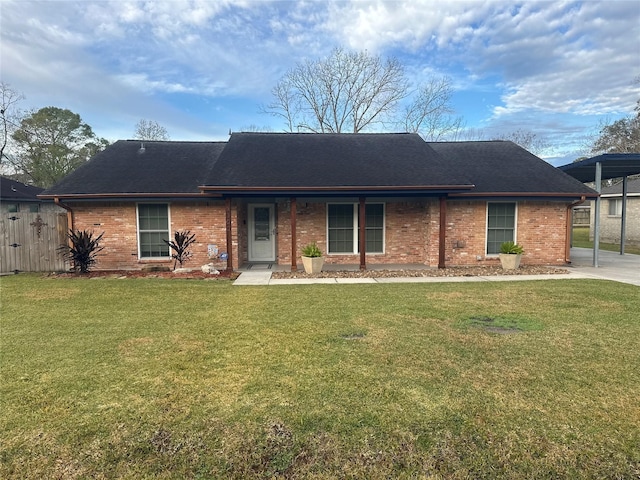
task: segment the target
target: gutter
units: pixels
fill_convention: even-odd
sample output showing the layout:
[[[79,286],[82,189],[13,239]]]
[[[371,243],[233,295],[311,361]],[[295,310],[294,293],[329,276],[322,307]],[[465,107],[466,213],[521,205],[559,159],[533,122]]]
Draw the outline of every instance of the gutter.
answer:
[[[512,198],[521,197],[550,198],[552,197],[561,198],[581,196],[581,198],[590,197],[596,198],[599,194],[595,193],[565,193],[543,192],[465,192],[463,193],[453,193],[449,194],[449,197],[460,198],[471,198],[475,197],[479,198],[484,197],[514,197]]]
[[[72,199],[82,200],[83,199],[126,199],[133,198],[137,199],[144,198],[200,198],[208,198],[201,192],[199,193],[112,193],[90,194],[71,194],[49,195],[38,195],[38,198],[49,199]]]
[[[572,203],[567,206],[567,220],[566,224],[565,247],[565,260],[564,260],[566,264],[571,264],[570,255],[571,242],[572,232],[573,227],[571,219],[571,210],[575,207],[582,204],[586,202],[586,197],[584,194],[580,199]]]

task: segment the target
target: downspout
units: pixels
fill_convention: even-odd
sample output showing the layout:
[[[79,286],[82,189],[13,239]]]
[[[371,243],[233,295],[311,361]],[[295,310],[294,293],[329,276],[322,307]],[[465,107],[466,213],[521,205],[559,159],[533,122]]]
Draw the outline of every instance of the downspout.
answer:
[[[572,203],[567,206],[567,220],[566,227],[565,250],[565,263],[569,264],[571,263],[570,256],[571,240],[572,236],[573,224],[572,209],[577,206],[583,204],[586,200],[586,196],[581,196],[580,200],[576,201]]]
[[[70,230],[74,230],[74,217],[72,208],[65,204],[60,201],[59,197],[54,197],[54,203],[67,211],[67,215],[68,227]]]

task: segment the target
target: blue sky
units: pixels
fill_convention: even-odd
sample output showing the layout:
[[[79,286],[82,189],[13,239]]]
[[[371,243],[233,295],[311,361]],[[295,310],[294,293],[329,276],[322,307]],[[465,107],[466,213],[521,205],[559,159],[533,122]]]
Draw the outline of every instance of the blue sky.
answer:
[[[24,109],[54,106],[78,112],[97,134],[112,141],[133,137],[135,124],[141,119],[155,120],[166,128],[173,140],[226,140],[229,130],[238,131],[253,125],[281,132],[285,125],[258,110],[270,101],[271,89],[282,75],[298,62],[325,56],[336,46],[399,59],[415,86],[430,76],[449,76],[455,85],[454,106],[470,130],[481,131],[486,138],[518,129],[528,130],[547,140],[552,147],[541,155],[555,165],[566,163],[585,153],[584,142],[597,128],[600,121],[611,121],[632,113],[640,94],[640,0],[511,2],[497,1],[262,1],[240,0],[200,1],[58,1],[0,0],[0,79],[26,96],[21,105]]]

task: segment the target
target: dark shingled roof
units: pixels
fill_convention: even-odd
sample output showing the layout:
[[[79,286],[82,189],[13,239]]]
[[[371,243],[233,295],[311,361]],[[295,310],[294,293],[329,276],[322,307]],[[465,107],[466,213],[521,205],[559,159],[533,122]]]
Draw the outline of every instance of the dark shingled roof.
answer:
[[[465,172],[473,181],[475,187],[470,194],[475,195],[486,193],[512,193],[520,195],[528,193],[539,194],[585,194],[589,196],[596,195],[595,191],[514,143],[509,141],[472,141],[470,142],[432,142],[428,144],[444,158],[452,169]]]
[[[635,178],[628,178],[627,183],[627,194],[636,194],[640,193],[640,176]],[[621,181],[613,185],[609,186],[604,186],[601,192],[603,195],[618,194],[622,195],[623,185]]]
[[[41,200],[37,198],[37,195],[41,193],[44,189],[38,187],[27,185],[17,181],[4,177],[0,177],[0,198],[4,201],[35,202],[40,202]]]
[[[441,186],[445,185],[472,186],[470,177],[466,172],[449,168],[446,162],[437,154],[417,134],[312,134],[234,133],[211,172],[207,185],[214,187],[273,187],[277,188],[322,187],[368,187]]]
[[[598,195],[593,190],[512,142],[499,141],[479,142],[444,142],[426,143],[417,134],[314,134],[234,133],[228,142],[144,142],[129,140],[116,142],[41,195],[47,198],[58,197],[167,197],[194,196],[202,193],[242,195],[271,195],[280,194],[311,195],[315,192],[370,195],[376,193],[393,195],[403,192],[408,195],[447,192],[454,195],[574,197]]]
[[[603,154],[590,158],[564,165],[558,168],[582,182],[593,182],[595,179],[596,163],[601,163],[601,178],[602,180],[640,174],[640,153],[617,153],[613,154]]]
[[[102,195],[117,194],[139,196],[143,194],[200,194],[199,186],[203,184],[226,142],[192,142],[121,140],[111,145],[49,189],[42,192],[44,196]]]

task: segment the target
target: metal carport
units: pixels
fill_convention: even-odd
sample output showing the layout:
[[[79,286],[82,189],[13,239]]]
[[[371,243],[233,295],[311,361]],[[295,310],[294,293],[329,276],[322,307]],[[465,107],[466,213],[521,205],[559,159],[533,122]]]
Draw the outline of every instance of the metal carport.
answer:
[[[625,239],[627,193],[627,177],[636,174],[640,174],[640,153],[616,153],[612,154],[603,154],[576,162],[558,167],[561,170],[584,183],[595,182],[595,187],[599,194],[602,189],[602,180],[617,178],[623,178],[621,233],[620,255],[624,255]],[[593,266],[598,268],[598,260],[600,225],[600,207],[601,199],[599,195],[596,200],[595,213],[593,259]]]

